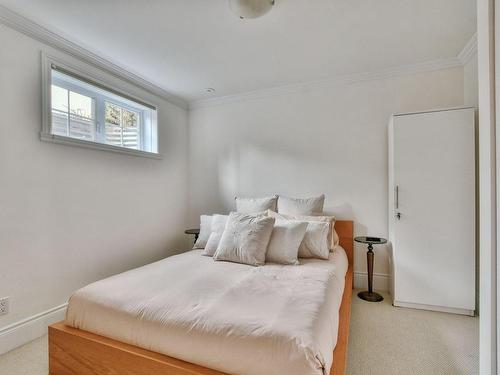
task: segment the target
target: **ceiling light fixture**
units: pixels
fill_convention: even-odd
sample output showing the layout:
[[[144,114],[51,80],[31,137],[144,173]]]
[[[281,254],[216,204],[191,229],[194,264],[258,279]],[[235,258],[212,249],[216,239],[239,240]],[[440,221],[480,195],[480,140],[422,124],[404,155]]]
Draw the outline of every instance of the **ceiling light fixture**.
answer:
[[[206,88],[205,91],[207,93],[214,93],[216,91],[215,88],[213,88],[209,87],[211,88]]]
[[[242,19],[251,18],[257,18],[267,13],[272,8],[275,3],[275,0],[229,0],[229,5],[232,11],[238,16]]]

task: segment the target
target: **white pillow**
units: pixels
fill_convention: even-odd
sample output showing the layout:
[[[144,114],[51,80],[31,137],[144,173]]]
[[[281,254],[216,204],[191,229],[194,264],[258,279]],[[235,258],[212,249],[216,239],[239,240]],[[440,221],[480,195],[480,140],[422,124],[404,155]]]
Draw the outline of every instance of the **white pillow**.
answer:
[[[211,228],[212,224],[212,216],[210,215],[201,215],[200,218],[200,232],[196,241],[194,245],[193,249],[201,249],[205,248],[207,242],[209,237],[212,232]]]
[[[306,222],[302,222],[286,220],[276,220],[274,226],[269,243],[266,256],[266,262],[270,262],[282,264],[298,264],[298,254],[299,248],[304,238],[308,225]]]
[[[277,212],[288,215],[322,215],[325,197],[324,193],[322,196],[302,199],[298,198],[291,198],[283,196],[279,196],[277,206]]]
[[[216,251],[227,222],[228,216],[226,215],[213,215],[212,220],[211,229],[211,233],[208,239],[204,250],[202,254],[209,256],[213,256]]]
[[[265,264],[267,249],[273,228],[275,219],[267,216],[257,216],[233,212],[229,216],[226,226],[216,252],[214,255],[214,260],[221,261],[229,261],[257,266]]]
[[[330,252],[328,237],[331,227],[329,223],[323,222],[316,222],[308,221],[307,226],[306,233],[302,242],[299,248],[298,255],[301,258],[318,258],[327,260]]]
[[[258,213],[265,211],[269,209],[276,212],[276,206],[278,197],[276,195],[272,197],[258,198],[247,198],[235,197],[236,205],[236,211],[240,213],[247,213],[251,214]]]
[[[335,229],[335,216],[317,216],[295,215],[288,215],[277,213],[272,211],[268,211],[266,215],[273,217],[278,220],[294,220],[305,221],[309,222],[310,221],[314,221],[327,222],[331,224],[331,229],[328,237],[330,250],[332,250],[339,245],[339,237]]]

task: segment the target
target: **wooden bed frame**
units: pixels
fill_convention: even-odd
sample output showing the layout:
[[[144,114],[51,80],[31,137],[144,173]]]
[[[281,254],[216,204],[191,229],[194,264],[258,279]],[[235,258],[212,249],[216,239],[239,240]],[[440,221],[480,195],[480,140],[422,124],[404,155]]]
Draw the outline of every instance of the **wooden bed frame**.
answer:
[[[49,374],[54,375],[222,375],[224,373],[143,349],[101,336],[67,326],[62,322],[49,326]],[[349,261],[349,267],[345,279],[345,286],[340,310],[338,336],[337,342],[333,355],[333,365],[329,375],[344,375],[346,368],[353,279],[353,221],[337,221],[335,227],[340,239],[340,244],[346,251]]]

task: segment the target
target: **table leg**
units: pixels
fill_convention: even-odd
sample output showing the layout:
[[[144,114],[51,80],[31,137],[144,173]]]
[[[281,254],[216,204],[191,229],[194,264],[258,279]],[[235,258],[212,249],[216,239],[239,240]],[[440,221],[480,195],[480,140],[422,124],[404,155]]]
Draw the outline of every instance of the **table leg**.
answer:
[[[373,292],[373,286],[372,288],[373,282],[373,268],[374,258],[373,247],[370,243],[368,247],[367,257],[367,261],[368,281],[368,292],[371,293]]]
[[[374,257],[373,248],[372,244],[368,244],[367,260],[368,286],[368,291],[359,292],[358,297],[364,300],[371,302],[379,302],[383,300],[383,297],[379,294],[373,291],[373,273]]]

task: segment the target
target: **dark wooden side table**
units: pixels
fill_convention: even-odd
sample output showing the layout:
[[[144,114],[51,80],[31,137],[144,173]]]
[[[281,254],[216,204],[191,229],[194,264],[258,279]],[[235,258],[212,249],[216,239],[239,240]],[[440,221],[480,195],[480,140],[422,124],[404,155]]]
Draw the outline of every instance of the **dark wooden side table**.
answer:
[[[374,260],[373,245],[380,244],[384,244],[388,241],[384,238],[372,237],[356,237],[355,240],[356,242],[361,243],[368,244],[367,260],[368,278],[368,291],[363,291],[358,293],[358,297],[364,300],[371,302],[379,302],[383,300],[383,297],[379,294],[373,291],[373,268]]]
[[[194,242],[195,244],[197,240],[200,232],[200,229],[188,229],[183,233],[190,235],[194,235]]]

